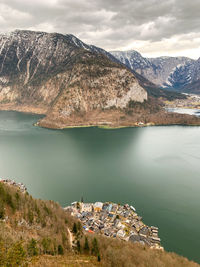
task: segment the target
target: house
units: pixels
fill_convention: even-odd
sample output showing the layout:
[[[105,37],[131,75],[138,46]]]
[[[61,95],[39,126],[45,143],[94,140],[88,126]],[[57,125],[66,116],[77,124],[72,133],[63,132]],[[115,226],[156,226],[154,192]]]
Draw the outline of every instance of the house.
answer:
[[[129,211],[125,211],[127,212],[123,212],[125,213],[123,214],[125,218],[129,217],[130,212]]]
[[[129,239],[129,241],[130,241],[134,243],[141,241],[140,240],[140,236],[138,235],[131,235]]]
[[[125,231],[121,229],[117,232],[117,236],[123,238],[125,235]]]
[[[110,203],[104,203],[102,208],[104,211],[111,212],[112,208],[113,205]]]
[[[160,243],[161,239],[157,237],[151,237],[152,241],[152,242],[159,243]]]
[[[101,211],[103,207],[103,203],[101,202],[96,202],[94,205],[94,211],[96,212],[100,212]]]
[[[151,242],[149,238],[142,236],[140,236],[141,239],[146,245],[151,246]]]
[[[105,203],[104,202],[103,207],[102,209],[106,211],[109,205],[109,203]]]
[[[102,224],[100,224],[99,227],[100,230],[104,228],[104,225]]]
[[[104,235],[109,236],[110,236],[110,230],[108,229],[104,229],[103,233],[104,231]]]
[[[149,232],[148,228],[146,227],[142,227],[144,228],[140,229],[139,234],[143,235],[147,235]]]
[[[92,212],[93,206],[91,203],[82,203],[81,206],[81,210],[85,212]]]
[[[123,227],[123,224],[120,222],[119,222],[114,226],[119,229]]]
[[[118,209],[118,205],[114,204],[113,206],[112,204],[112,208],[111,212],[116,213],[117,209]]]
[[[158,227],[152,226],[151,227],[152,230],[157,230],[158,232]]]
[[[107,211],[110,212],[111,212],[112,208],[112,204],[109,204],[107,208]]]

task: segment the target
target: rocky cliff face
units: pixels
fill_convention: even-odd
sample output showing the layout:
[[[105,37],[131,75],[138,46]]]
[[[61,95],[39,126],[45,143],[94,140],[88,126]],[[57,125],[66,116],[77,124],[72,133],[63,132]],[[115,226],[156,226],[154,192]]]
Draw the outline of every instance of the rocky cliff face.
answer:
[[[41,113],[46,113],[49,121],[52,116],[58,124],[60,119],[64,125],[74,114],[78,114],[84,117],[83,121],[86,120],[87,113],[96,110],[102,111],[115,108],[120,110],[126,108],[129,101],[144,102],[147,98],[147,93],[145,89],[140,86],[137,80],[132,73],[123,66],[109,59],[106,51],[96,47],[87,45],[72,35],[64,35],[53,33],[50,34],[42,32],[20,31],[16,31],[9,34],[0,36],[0,108],[11,108],[31,110],[37,109],[41,109]]]
[[[199,60],[188,62],[184,63],[186,64],[181,64],[177,66],[169,76],[165,86],[169,88],[173,88],[176,90],[183,92],[200,94],[200,85],[199,87],[200,81],[200,59],[197,59]]]
[[[107,112],[111,112],[111,109],[115,109],[124,110],[130,101],[140,102],[141,103],[147,100],[147,93],[139,84],[133,75],[119,65],[111,63],[110,65],[109,60],[103,57],[102,61],[102,55],[97,56],[95,55],[87,54],[81,58],[81,61],[74,65],[73,68],[57,75],[48,80],[48,81],[45,85],[47,88],[56,83],[57,80],[59,88],[63,88],[61,92],[57,95],[45,118],[40,123],[41,126],[62,128],[62,125],[74,125],[74,123],[78,125],[93,124],[98,125],[98,123],[107,122]],[[90,119],[91,115],[96,113],[94,112],[100,113],[104,116],[100,119]],[[41,89],[43,92],[43,87]]]
[[[184,57],[159,57],[157,58],[148,58],[148,60],[152,63],[154,71],[154,81],[159,85],[162,87],[166,84],[166,82],[171,74],[175,69],[178,65],[189,64],[193,62],[194,60]]]
[[[161,87],[163,87],[166,83],[168,81],[169,77],[178,65],[187,64],[194,62],[195,61],[188,58],[182,57],[167,57],[149,58],[145,58],[139,53],[133,50],[129,51],[117,51],[109,52],[129,68],[135,71],[146,78],[150,81]]]

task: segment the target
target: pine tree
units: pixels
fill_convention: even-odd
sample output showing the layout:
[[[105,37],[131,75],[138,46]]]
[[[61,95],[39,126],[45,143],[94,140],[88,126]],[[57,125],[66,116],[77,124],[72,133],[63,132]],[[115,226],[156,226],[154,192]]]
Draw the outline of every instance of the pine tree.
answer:
[[[6,250],[3,242],[1,240],[0,243],[0,266],[5,266],[6,260]]]
[[[26,259],[26,254],[22,245],[22,242],[17,242],[8,250],[6,262],[8,264],[5,266],[22,266],[23,262],[24,263]]]
[[[89,238],[85,237],[84,250],[86,253],[89,253],[89,249],[90,251],[89,246],[88,239]]]
[[[74,223],[72,231],[74,234],[77,234],[77,227],[76,223]]]
[[[92,251],[91,251],[93,255],[97,256],[99,253],[98,243],[96,238],[94,238],[92,242]]]
[[[64,253],[64,251],[62,245],[58,245],[58,253],[59,255],[63,255]]]
[[[80,209],[80,203],[78,201],[76,204],[77,209]]]
[[[77,242],[77,250],[80,254],[81,250],[81,245],[79,239]]]
[[[0,219],[4,219],[5,215],[5,209],[3,201],[0,201]]]
[[[98,254],[97,257],[98,262],[102,261],[101,260],[100,254]]]
[[[28,255],[31,256],[37,256],[38,254],[37,241],[36,240],[32,238],[28,245],[28,249],[27,247],[28,251]]]
[[[82,234],[82,226],[80,222],[78,220],[77,225],[77,236],[81,236]]]

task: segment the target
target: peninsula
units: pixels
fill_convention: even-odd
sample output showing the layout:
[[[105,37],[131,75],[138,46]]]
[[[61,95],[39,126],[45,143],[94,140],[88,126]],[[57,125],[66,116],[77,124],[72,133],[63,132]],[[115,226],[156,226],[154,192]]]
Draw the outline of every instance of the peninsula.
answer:
[[[187,98],[183,94],[165,91],[123,64],[110,53],[100,48],[86,44],[71,34],[48,33],[42,32],[16,30],[12,33],[0,35],[0,43],[1,47],[0,56],[0,110],[13,110],[40,114],[44,114],[44,117],[38,121],[37,125],[48,128],[60,129],[77,126],[104,126],[113,128],[134,126],[179,124],[200,125],[200,119],[193,116],[181,114],[172,114],[163,109],[164,101],[168,101]]]
[[[122,240],[149,246],[151,248],[163,250],[160,244],[160,239],[158,236],[158,228],[154,226],[149,227],[142,222],[142,218],[136,213],[136,209],[132,206],[127,205],[129,204],[122,205],[110,202],[102,203],[103,202],[90,203],[74,202],[69,206],[65,207],[64,210],[70,213],[70,215],[80,220],[83,225],[83,227],[86,232],[93,233],[102,234],[109,237],[118,238]]]

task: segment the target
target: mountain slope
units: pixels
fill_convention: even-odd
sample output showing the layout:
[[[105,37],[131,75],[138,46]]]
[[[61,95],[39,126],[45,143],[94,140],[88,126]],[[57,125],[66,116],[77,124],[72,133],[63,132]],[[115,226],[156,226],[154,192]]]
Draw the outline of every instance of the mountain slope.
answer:
[[[199,79],[200,81],[200,57],[198,60],[179,65],[175,68],[173,72],[169,75],[168,79],[165,85],[168,88],[172,88],[178,91],[182,92],[191,93],[195,93],[200,94]]]
[[[65,35],[54,33],[23,31],[18,30],[9,34],[0,35],[0,110],[13,110],[45,114],[44,118],[38,122],[38,125],[51,128],[62,128],[74,126],[99,126],[106,125],[111,127],[130,126],[134,126],[141,122],[144,124],[165,124],[173,123],[184,124],[189,122],[192,124],[200,124],[196,118],[191,118],[178,115],[167,114],[162,108],[161,98],[170,99],[184,97],[175,93],[165,92],[134,71],[129,69],[110,54],[104,50],[93,46],[89,46],[72,35]]]
[[[127,59],[126,59],[122,57],[118,57],[114,54],[118,52],[116,52],[110,53],[103,49],[92,45],[88,45],[83,42],[74,36],[70,35],[74,43],[80,47],[84,48],[92,52],[105,55],[107,57],[112,61],[123,65],[123,66],[128,68],[134,75],[137,79],[141,87],[145,88],[148,93],[148,95],[157,98],[164,98],[167,100],[177,99],[181,98],[180,99],[184,98],[184,96],[178,93],[172,91],[168,91],[160,89],[158,85],[154,84],[154,81],[151,81],[150,76],[149,79],[145,76],[145,71],[144,73],[138,69],[138,60],[142,66],[148,65],[149,68],[153,66],[150,62],[151,59],[146,59],[142,57],[139,53],[135,51],[130,51],[134,54],[131,61],[127,60],[130,56],[130,55],[129,51],[126,52],[127,56]],[[154,60],[153,58],[152,61]]]
[[[122,109],[126,107],[129,101],[144,102],[147,98],[147,93],[145,89],[140,86],[136,78],[132,73],[119,63],[111,61],[107,56],[105,51],[85,44],[72,35],[50,34],[42,32],[20,31],[16,31],[8,35],[0,35],[0,100],[1,106],[8,107],[14,106],[17,108],[41,109],[41,113],[53,114],[63,122],[70,117],[73,113],[80,112],[82,116],[90,111],[98,109],[101,111],[114,107],[118,109]]]
[[[143,76],[150,81],[155,84],[161,87],[165,84],[168,79],[168,78],[171,73],[179,64],[192,63],[194,60],[184,57],[167,57],[149,58],[145,58],[139,53],[133,50],[129,50],[131,51],[111,51],[110,53],[129,68],[135,71],[139,74]]]
[[[14,185],[9,185],[0,181],[0,266],[95,266],[153,266],[166,266],[197,267],[199,265],[173,253],[162,251],[153,250],[146,246],[143,246],[129,242],[124,242],[120,240],[109,238],[99,235],[87,234],[82,231],[82,227],[80,223],[61,208],[59,204],[52,201],[46,201],[35,199],[26,192],[22,192],[18,186]],[[70,235],[73,235],[74,242],[72,247],[70,241]],[[85,248],[85,239],[87,236],[88,244],[87,251]],[[94,249],[94,239],[95,241],[95,250]],[[76,224],[76,232],[74,229]],[[98,253],[94,252],[98,249]]]

